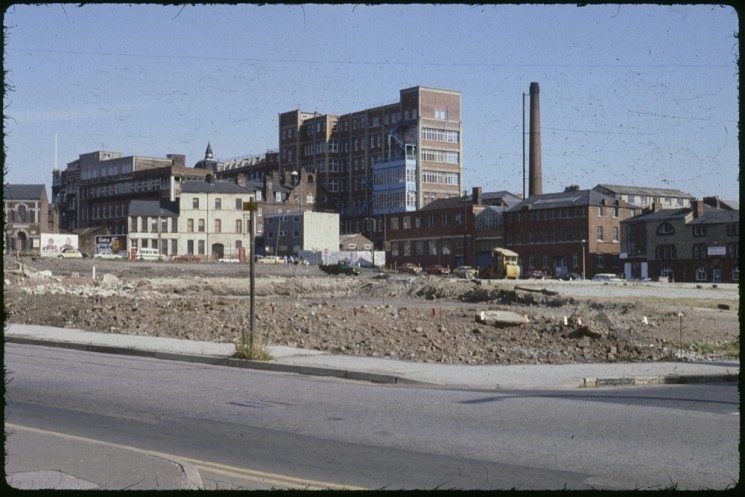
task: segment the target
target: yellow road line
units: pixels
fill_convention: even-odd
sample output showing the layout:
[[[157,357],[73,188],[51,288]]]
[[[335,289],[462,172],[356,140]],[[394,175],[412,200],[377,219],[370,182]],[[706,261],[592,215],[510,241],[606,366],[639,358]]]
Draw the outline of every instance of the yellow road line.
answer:
[[[366,488],[308,479],[298,478],[292,476],[266,472],[226,465],[214,462],[186,457],[155,451],[146,450],[131,446],[111,443],[89,438],[9,423],[5,423],[5,428],[20,430],[49,435],[57,436],[79,441],[116,447],[141,453],[153,455],[176,461],[187,462],[202,469],[227,476],[233,476],[253,481],[285,487],[308,489],[366,490]]]
[[[185,457],[181,459],[205,470],[228,476],[232,476],[266,483],[277,484],[294,488],[309,489],[327,489],[350,490],[367,490],[367,488],[295,477],[273,473],[226,465],[218,463]]]

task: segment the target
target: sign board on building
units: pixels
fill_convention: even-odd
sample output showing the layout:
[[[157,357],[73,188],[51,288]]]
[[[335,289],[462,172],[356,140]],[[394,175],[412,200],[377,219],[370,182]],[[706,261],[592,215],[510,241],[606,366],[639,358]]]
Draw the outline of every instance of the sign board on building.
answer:
[[[711,246],[707,247],[707,255],[710,256],[722,256],[726,255],[726,247],[722,246]]]
[[[42,257],[55,257],[64,250],[69,249],[78,249],[78,235],[72,234],[46,233],[41,233],[41,248],[40,253]]]
[[[126,257],[127,255],[127,235],[112,235],[110,236],[95,236],[95,255],[108,255]]]
[[[245,211],[249,211],[254,212],[258,210],[258,203],[255,201],[248,201],[242,203],[242,210]]]

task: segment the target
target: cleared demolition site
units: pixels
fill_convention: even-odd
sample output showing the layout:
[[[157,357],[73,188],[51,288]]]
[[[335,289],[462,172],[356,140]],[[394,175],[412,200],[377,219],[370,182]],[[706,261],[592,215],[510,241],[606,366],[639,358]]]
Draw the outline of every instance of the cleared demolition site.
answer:
[[[531,280],[471,280],[446,276],[411,275],[362,269],[360,276],[326,275],[317,266],[257,265],[255,280],[255,337],[258,345],[283,345],[349,355],[384,357],[421,362],[456,364],[556,364],[606,362],[730,360],[739,356],[739,291],[737,285],[689,284],[643,282],[603,283],[588,281]],[[235,343],[250,325],[250,281],[248,264],[153,262],[118,260],[16,258],[4,257],[4,302],[6,323],[31,324],[104,332]]]

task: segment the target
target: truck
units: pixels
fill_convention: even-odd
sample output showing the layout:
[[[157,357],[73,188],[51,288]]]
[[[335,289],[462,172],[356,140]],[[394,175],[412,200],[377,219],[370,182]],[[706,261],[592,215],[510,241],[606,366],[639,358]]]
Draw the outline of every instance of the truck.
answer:
[[[518,279],[521,272],[518,262],[519,254],[504,248],[496,247],[492,249],[492,262],[488,265],[480,270],[479,277],[482,279]]]

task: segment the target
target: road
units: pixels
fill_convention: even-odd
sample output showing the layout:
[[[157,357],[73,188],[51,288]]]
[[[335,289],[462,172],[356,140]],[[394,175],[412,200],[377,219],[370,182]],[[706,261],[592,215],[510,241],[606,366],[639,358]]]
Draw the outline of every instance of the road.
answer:
[[[665,489],[725,489],[738,482],[739,396],[736,385],[702,385],[559,391],[492,391],[370,384],[319,378],[6,343],[5,364],[11,382],[7,385],[6,422],[170,454],[196,464],[207,488],[512,489]]]

